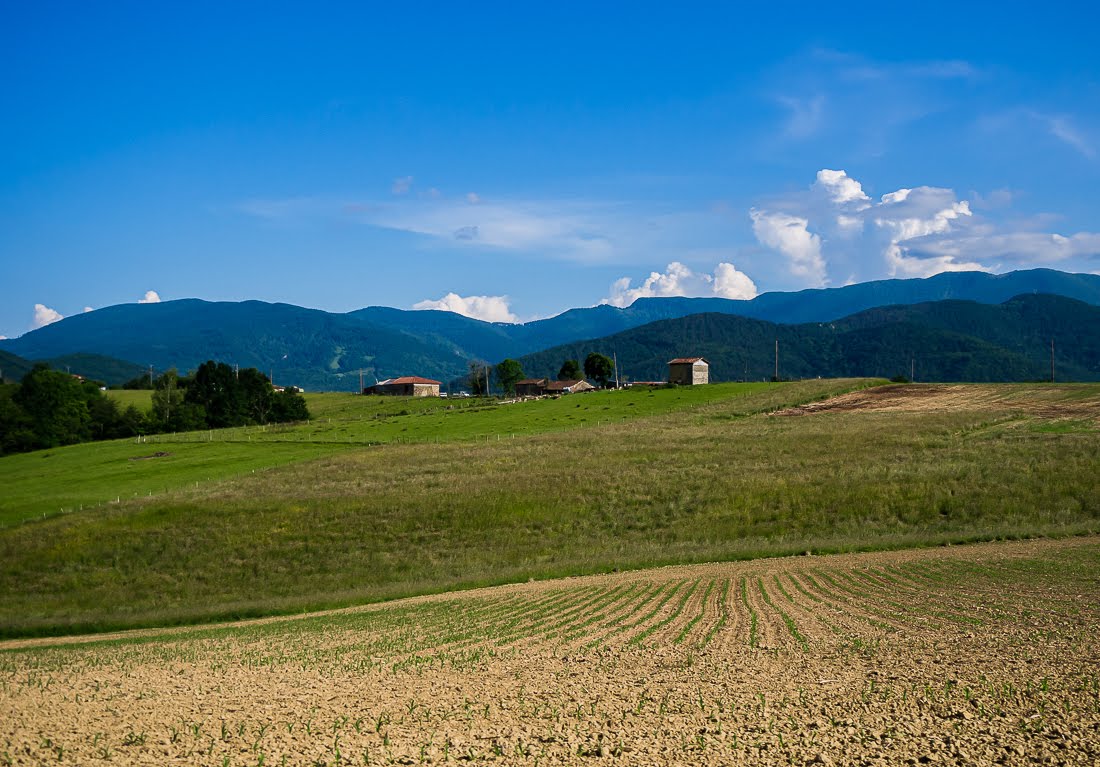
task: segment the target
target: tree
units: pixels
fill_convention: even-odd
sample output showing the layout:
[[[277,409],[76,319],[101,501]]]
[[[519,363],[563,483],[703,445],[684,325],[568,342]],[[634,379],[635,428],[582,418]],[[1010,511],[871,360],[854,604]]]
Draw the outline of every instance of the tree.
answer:
[[[569,359],[564,361],[557,375],[557,379],[561,381],[571,380],[578,380],[582,377],[580,365],[578,361],[574,359]]]
[[[603,388],[607,388],[609,380],[614,376],[614,363],[612,359],[600,353],[592,352],[586,358],[584,364],[584,370],[587,377],[595,381]]]
[[[239,371],[237,382],[239,389],[239,396],[245,413],[250,421],[261,424],[266,424],[272,409],[274,391],[268,377],[255,368],[247,368]]]
[[[169,431],[176,431],[173,422],[173,416],[178,421],[185,396],[185,391],[180,387],[178,372],[173,367],[157,378],[155,382],[152,398],[152,419],[154,423],[160,430]]]
[[[19,406],[30,420],[37,443],[34,447],[52,447],[65,444],[71,444],[89,439],[91,419],[85,393],[78,379],[66,373],[50,370],[49,366],[39,362],[24,376],[18,391],[12,396],[12,401]]]
[[[246,422],[235,374],[229,365],[208,360],[199,367],[187,388],[185,401],[202,407],[205,412],[207,427],[218,428],[240,425]]]
[[[524,373],[521,364],[515,359],[507,358],[498,364],[495,368],[496,377],[504,392],[508,394],[514,394],[515,390],[515,384],[524,378]]]
[[[298,392],[287,389],[282,392],[274,393],[272,397],[271,420],[275,422],[304,421],[309,420],[310,416],[304,397]]]
[[[487,396],[488,392],[487,369],[487,365],[483,361],[477,360],[471,360],[469,363],[468,383],[472,394],[476,396]]]

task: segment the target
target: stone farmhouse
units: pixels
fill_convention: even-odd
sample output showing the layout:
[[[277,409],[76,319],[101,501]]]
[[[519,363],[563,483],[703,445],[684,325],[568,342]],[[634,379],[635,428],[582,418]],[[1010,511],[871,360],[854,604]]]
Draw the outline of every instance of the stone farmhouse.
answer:
[[[545,393],[549,395],[562,394],[569,394],[595,390],[596,387],[584,380],[551,381],[545,388]]]
[[[709,383],[709,362],[702,357],[685,357],[669,360],[669,383],[680,385],[700,385]]]
[[[362,394],[394,395],[403,396],[436,397],[440,396],[440,381],[414,376],[404,376],[380,381],[373,386],[364,389]]]
[[[515,387],[516,395],[521,397],[532,396],[557,395],[577,393],[594,390],[596,387],[583,380],[559,381],[552,381],[546,378],[540,379],[525,379],[516,383]]]

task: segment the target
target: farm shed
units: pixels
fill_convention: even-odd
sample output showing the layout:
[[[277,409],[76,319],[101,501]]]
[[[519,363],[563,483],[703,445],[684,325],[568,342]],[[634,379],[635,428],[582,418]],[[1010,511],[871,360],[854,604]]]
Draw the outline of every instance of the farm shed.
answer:
[[[441,382],[435,380],[414,376],[404,376],[377,382],[374,386],[364,389],[364,394],[393,395],[403,396],[436,397],[440,396],[440,388]]]
[[[515,384],[515,394],[520,397],[531,396],[540,396],[544,394],[549,381],[546,377],[539,379],[526,379],[519,381]]]
[[[545,393],[552,395],[569,394],[595,390],[596,387],[583,380],[578,380],[570,381],[554,381],[549,383],[545,388]]]
[[[685,357],[669,360],[669,382],[678,385],[699,385],[709,383],[709,363],[703,357]]]

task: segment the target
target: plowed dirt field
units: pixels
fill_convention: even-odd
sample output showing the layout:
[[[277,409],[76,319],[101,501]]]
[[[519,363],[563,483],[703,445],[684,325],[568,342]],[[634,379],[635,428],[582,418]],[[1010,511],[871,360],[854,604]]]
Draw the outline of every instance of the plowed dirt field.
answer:
[[[1097,764],[1100,755],[1100,539],[983,544],[918,551],[783,559],[660,569],[481,590],[298,618],[91,641],[55,640],[7,642],[0,654],[0,764],[208,764],[212,765],[485,763],[520,764]]]

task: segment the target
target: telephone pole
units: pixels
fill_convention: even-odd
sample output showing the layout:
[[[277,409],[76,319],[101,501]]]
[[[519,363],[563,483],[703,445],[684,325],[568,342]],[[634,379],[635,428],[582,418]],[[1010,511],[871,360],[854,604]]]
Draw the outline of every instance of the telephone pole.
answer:
[[[779,381],[779,345],[777,337],[775,343],[775,359],[774,376],[773,380],[777,382]]]
[[[911,369],[910,382],[915,382],[915,355],[911,355]]]
[[[1055,342],[1052,337],[1050,346],[1051,352],[1050,362],[1051,372],[1050,377],[1051,383],[1055,383]]]
[[[616,390],[620,389],[619,388],[619,374],[617,364],[617,352],[613,352],[614,363],[615,385]]]

